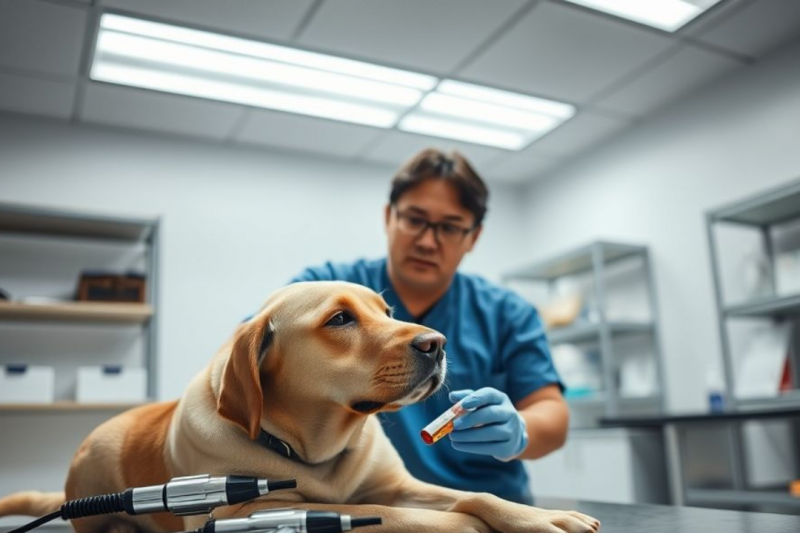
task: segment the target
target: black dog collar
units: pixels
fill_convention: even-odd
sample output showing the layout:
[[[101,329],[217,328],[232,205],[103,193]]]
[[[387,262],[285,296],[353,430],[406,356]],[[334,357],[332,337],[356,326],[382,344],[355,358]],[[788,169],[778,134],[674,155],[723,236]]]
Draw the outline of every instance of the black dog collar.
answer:
[[[261,445],[277,453],[282,456],[300,463],[303,464],[309,464],[304,460],[302,459],[292,447],[291,445],[267,432],[262,428],[256,440]]]

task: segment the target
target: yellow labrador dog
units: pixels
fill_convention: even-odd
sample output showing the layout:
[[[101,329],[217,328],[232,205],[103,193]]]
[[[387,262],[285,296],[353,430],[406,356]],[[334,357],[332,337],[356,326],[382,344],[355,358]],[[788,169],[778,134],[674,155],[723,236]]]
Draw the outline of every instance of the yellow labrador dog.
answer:
[[[121,491],[127,488],[165,483],[171,477],[198,474],[245,474],[273,480],[297,478],[297,489],[277,492],[248,504],[215,509],[215,518],[244,517],[257,510],[276,507],[293,507],[333,511],[359,516],[381,516],[384,524],[360,529],[363,533],[450,532],[555,532],[586,533],[598,531],[599,521],[577,512],[545,510],[512,503],[489,494],[462,492],[420,482],[411,476],[372,413],[400,409],[403,405],[426,399],[445,381],[444,336],[423,326],[394,320],[382,296],[362,286],[343,282],[296,283],[274,293],[258,314],[243,324],[190,385],[180,401],[152,404],[123,413],[98,427],[80,447],[72,463],[64,494],[19,493],[0,500],[0,515],[17,514],[43,515],[56,509],[66,500]],[[130,516],[124,514],[74,520],[78,533],[117,531],[167,532],[196,528],[204,524],[206,516],[178,518],[169,514]],[[258,442],[263,431],[273,436],[292,453],[280,454]]]

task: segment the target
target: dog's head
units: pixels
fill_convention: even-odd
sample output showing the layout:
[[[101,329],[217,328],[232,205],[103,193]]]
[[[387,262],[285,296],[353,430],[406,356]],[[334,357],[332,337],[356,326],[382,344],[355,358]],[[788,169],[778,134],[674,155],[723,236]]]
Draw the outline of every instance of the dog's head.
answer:
[[[222,376],[217,409],[222,416],[241,426],[253,440],[258,434],[266,395],[279,392],[278,397],[272,399],[273,405],[302,404],[311,408],[339,408],[360,414],[399,409],[403,405],[422,400],[434,393],[444,381],[446,365],[443,334],[419,325],[395,320],[389,307],[380,295],[362,286],[344,282],[306,282],[289,285],[272,295],[260,312],[237,330]]]

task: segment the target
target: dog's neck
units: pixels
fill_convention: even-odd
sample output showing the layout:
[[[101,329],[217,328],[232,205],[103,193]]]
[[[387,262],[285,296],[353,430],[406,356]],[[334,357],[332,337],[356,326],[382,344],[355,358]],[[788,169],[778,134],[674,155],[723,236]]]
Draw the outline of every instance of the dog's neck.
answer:
[[[338,457],[357,446],[367,416],[350,411],[333,402],[326,403],[316,400],[287,396],[268,386],[266,390],[261,425],[265,431],[290,445],[305,463],[317,464],[329,461]]]

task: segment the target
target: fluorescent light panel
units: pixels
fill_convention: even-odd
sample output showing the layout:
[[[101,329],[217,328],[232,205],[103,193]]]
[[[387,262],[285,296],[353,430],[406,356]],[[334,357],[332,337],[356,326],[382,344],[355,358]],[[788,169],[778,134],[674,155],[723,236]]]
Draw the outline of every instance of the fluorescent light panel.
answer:
[[[400,116],[416,105],[439,80],[435,77],[336,57],[112,14],[104,14],[101,19],[95,55],[90,77],[96,80],[185,95],[194,96],[386,128],[394,126]]]
[[[670,32],[674,32],[720,1],[721,0],[565,0],[567,1],[623,18]]]
[[[93,80],[355,123],[382,128],[396,127],[405,131],[459,140],[518,151],[572,117],[576,111],[572,105],[452,80],[440,80],[432,76],[260,42],[106,13],[102,15],[90,76]]]
[[[399,126],[404,131],[458,140],[510,150],[521,150],[526,144],[525,138],[521,134],[508,130],[483,126],[470,125],[454,120],[449,120],[428,116],[418,113],[404,117]]]
[[[404,131],[456,139],[511,150],[521,150],[537,139],[560,125],[575,114],[574,106],[567,104],[452,80],[443,80],[435,91],[427,94],[418,107],[400,121],[398,128]]]

